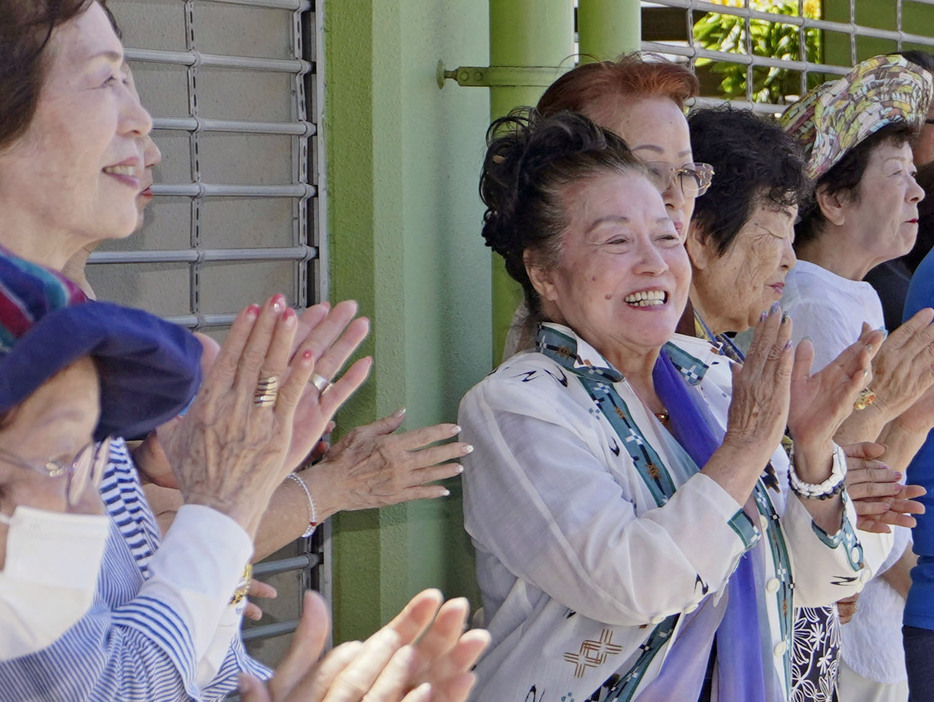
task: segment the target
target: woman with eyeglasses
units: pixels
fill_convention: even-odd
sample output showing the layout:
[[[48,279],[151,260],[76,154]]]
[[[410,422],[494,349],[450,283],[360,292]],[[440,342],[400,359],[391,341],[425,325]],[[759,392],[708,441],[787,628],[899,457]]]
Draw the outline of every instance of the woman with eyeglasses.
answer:
[[[100,567],[111,567],[119,552],[105,547],[111,530],[97,489],[110,458],[110,436],[149,431],[188,403],[199,379],[200,345],[183,330],[138,311],[110,305],[85,305],[83,292],[61,275],[19,259],[0,255],[0,660],[8,660],[45,650],[88,613],[94,603]],[[101,369],[108,369],[106,380],[101,382]]]

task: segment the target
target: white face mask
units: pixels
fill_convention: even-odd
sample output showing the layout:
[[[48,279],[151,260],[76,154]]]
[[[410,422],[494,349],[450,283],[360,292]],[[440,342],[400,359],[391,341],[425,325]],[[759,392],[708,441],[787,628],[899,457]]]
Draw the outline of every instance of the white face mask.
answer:
[[[0,661],[36,652],[50,645],[86,614],[92,603],[96,592],[98,574],[110,529],[107,515],[92,515],[55,512],[19,505],[9,519],[0,514],[0,519],[9,525],[6,542],[6,558],[4,568],[0,573]]]

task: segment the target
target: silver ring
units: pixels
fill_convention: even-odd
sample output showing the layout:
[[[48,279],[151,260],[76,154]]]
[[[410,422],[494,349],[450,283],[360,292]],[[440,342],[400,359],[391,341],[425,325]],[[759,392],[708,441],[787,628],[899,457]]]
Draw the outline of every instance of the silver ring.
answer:
[[[319,392],[321,396],[331,387],[332,383],[328,379],[317,373],[313,373],[309,381]]]

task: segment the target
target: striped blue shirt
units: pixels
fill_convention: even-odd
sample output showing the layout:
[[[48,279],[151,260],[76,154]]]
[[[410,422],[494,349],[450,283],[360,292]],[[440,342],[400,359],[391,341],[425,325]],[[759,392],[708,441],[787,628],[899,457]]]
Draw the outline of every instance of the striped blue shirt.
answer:
[[[0,663],[0,700],[120,701],[220,700],[236,689],[238,672],[245,671],[266,679],[270,671],[246,655],[239,633],[234,636],[221,666],[210,682],[199,686],[198,646],[185,613],[173,604],[174,599],[139,592],[151,575],[150,564],[161,542],[160,531],[144,495],[139,479],[123,441],[113,442],[111,460],[99,489],[111,522],[111,532],[104,555],[96,596],[89,612],[50,647],[31,655]]]

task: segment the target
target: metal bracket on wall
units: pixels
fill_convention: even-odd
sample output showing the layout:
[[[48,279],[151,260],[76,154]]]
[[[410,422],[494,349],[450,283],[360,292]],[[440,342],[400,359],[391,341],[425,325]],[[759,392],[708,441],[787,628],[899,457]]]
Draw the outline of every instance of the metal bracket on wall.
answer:
[[[438,87],[443,88],[446,80],[452,80],[465,87],[516,87],[520,86],[547,87],[572,67],[534,66],[494,66],[486,67],[462,66],[452,70],[446,70],[443,61],[439,60],[436,73]]]

